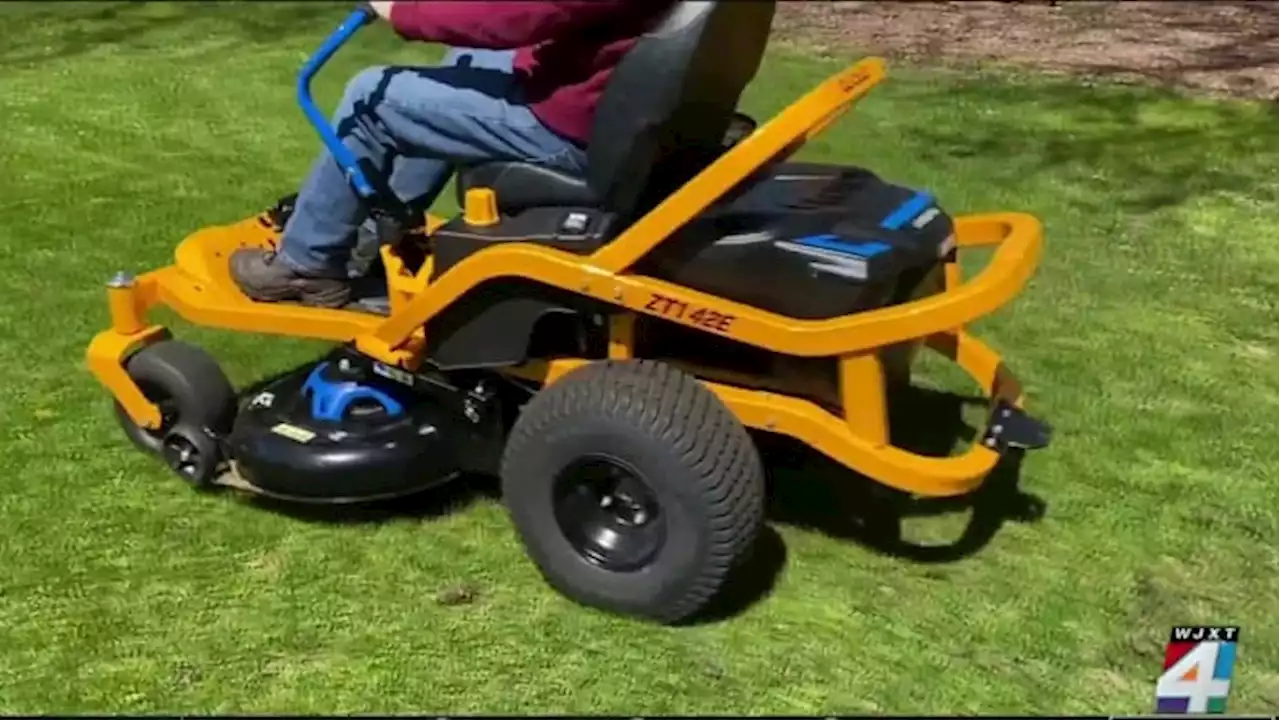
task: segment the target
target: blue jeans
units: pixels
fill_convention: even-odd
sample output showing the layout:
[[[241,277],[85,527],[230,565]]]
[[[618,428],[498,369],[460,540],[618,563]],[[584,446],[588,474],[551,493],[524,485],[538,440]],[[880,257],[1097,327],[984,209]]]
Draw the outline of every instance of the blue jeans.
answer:
[[[416,210],[426,210],[446,185],[454,167],[501,160],[537,163],[570,173],[585,173],[585,151],[546,128],[524,104],[513,70],[514,51],[452,49],[440,67],[374,67],[359,73],[348,85],[333,120],[339,136],[358,158],[368,160],[398,197]],[[357,243],[357,230],[369,212],[327,150],[317,159],[300,190],[294,212],[284,228],[278,257],[293,269],[307,275],[347,277],[347,264]]]

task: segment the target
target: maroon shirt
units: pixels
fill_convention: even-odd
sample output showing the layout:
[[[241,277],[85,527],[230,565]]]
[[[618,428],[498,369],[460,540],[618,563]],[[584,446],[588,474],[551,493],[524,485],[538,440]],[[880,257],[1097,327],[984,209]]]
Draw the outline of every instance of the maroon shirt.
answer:
[[[672,3],[664,0],[566,0],[562,1],[504,0],[429,0],[417,2],[401,1],[393,3],[390,21],[395,31],[405,39],[436,42],[460,48],[516,49],[515,66],[529,108],[545,126],[569,140],[585,146],[590,133],[596,105],[614,68],[647,28],[652,20]]]

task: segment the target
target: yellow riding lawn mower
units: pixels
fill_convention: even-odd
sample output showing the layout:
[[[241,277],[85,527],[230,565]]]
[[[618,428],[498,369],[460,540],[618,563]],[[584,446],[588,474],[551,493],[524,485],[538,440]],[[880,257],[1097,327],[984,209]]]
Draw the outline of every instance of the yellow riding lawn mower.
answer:
[[[927,193],[890,183],[859,167],[790,162],[792,155],[885,77],[882,61],[868,58],[832,76],[763,125],[736,111],[739,97],[758,69],[770,33],[772,2],[678,2],[618,65],[599,106],[584,177],[511,161],[463,168],[456,179],[462,210],[458,217],[411,216],[352,155],[311,100],[310,79],[373,16],[362,8],[351,15],[304,66],[297,85],[302,108],[378,223],[384,287],[341,310],[250,301],[229,276],[228,258],[237,248],[274,246],[292,209],[290,201],[236,223],[199,230],[177,245],[175,264],[134,277],[121,272],[107,286],[111,325],[89,345],[88,366],[115,398],[118,416],[131,440],[199,488],[226,487],[296,502],[345,503],[407,495],[465,475],[500,476],[503,499],[526,550],[551,585],[581,603],[670,624],[702,610],[753,545],[766,513],[765,470],[751,431],[788,436],[881,485],[912,496],[958,496],[977,489],[1004,454],[1047,445],[1050,430],[1022,410],[1022,390],[997,354],[964,329],[1009,301],[1031,277],[1041,253],[1042,225],[1032,216],[1010,212],[952,217]],[[968,372],[989,398],[989,422],[965,453],[942,458],[916,454],[890,444],[887,397],[910,381],[912,360],[921,347],[942,353]],[[240,398],[214,359],[147,319],[162,304],[199,326],[333,341],[336,346],[323,360]],[[964,280],[956,256],[974,246],[995,248],[984,270]]]

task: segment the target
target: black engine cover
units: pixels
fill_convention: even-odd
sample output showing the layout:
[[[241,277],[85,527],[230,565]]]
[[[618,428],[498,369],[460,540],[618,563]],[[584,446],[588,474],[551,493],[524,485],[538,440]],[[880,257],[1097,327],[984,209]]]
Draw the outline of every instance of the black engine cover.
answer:
[[[690,222],[641,263],[640,272],[796,319],[821,319],[837,317],[906,301],[951,251],[953,222],[929,195],[887,182],[862,168],[785,162],[752,180]]]
[[[381,407],[352,403],[340,418],[317,419],[312,407],[311,388],[304,389],[314,369],[306,368],[267,385],[245,401],[225,445],[242,478],[263,494],[286,499],[319,502],[348,502],[406,495],[448,481],[475,464],[462,455],[477,452],[477,424],[486,418],[470,421],[460,409],[462,400],[442,391],[430,392],[374,377],[360,380],[361,387],[377,386],[377,391],[394,398],[400,412],[391,414]]]

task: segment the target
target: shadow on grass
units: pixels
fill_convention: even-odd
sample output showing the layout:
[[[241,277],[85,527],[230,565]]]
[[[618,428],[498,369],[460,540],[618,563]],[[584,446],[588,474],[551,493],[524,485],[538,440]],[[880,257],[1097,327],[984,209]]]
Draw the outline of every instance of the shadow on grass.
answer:
[[[986,107],[981,123],[914,123],[906,137],[935,158],[990,165],[985,181],[1012,191],[1044,174],[1065,181],[1063,201],[1089,211],[1147,213],[1215,193],[1235,193],[1263,203],[1274,203],[1274,185],[1269,184],[1278,142],[1270,132],[1278,122],[1275,102],[1198,103],[1158,89],[1088,85],[1079,81],[984,77],[980,71],[976,76],[955,77],[941,85],[923,85],[903,91],[904,103],[946,107]]]
[[[1179,12],[1178,3],[1170,3],[1171,12],[1158,16],[1158,23],[1167,32],[1154,34],[1146,40],[1162,43],[1168,61],[1148,67],[1132,67],[1133,63],[1090,64],[1087,69],[1095,73],[1136,73],[1168,86],[1191,86],[1190,77],[1199,73],[1274,68],[1277,54],[1277,11],[1275,2],[1235,1],[1221,0],[1213,5],[1201,4],[1202,12]],[[1125,25],[1133,23],[1131,19],[1104,11],[1088,13],[1088,21],[1073,29],[1073,34],[1134,31]],[[1179,43],[1185,34],[1204,34],[1217,36],[1217,40],[1205,46],[1192,42]],[[1242,89],[1251,87],[1246,79],[1241,79]]]
[[[944,563],[960,560],[981,550],[995,536],[1005,521],[1037,522],[1044,517],[1047,507],[1043,500],[1020,489],[1021,454],[1007,454],[976,492],[949,498],[915,498],[853,474],[832,461],[784,439],[769,438],[765,452],[773,472],[771,517],[778,522],[817,531],[832,537],[852,541],[877,552],[919,563]],[[959,444],[968,444],[976,438],[978,430],[964,421],[963,414],[967,406],[986,407],[986,399],[914,387],[895,396],[889,410],[894,446],[931,457],[951,455]],[[972,513],[963,534],[946,545],[918,545],[902,537],[902,524],[905,519],[963,512]]]
[[[770,473],[769,520],[813,531],[856,544],[871,551],[917,563],[945,563],[961,560],[985,548],[1006,521],[1038,522],[1048,508],[1042,499],[1019,489],[1021,455],[1008,454],[978,490],[966,496],[936,499],[914,499],[856,474],[789,439],[762,435],[757,441]],[[894,446],[928,456],[950,455],[957,444],[973,441],[978,431],[962,419],[966,405],[986,405],[986,399],[913,387],[893,397],[889,410]],[[759,550],[737,572],[726,589],[698,622],[714,622],[732,617],[769,595],[786,559],[786,549],[777,533],[772,530],[761,538]],[[955,541],[940,545],[923,545],[910,542],[901,535],[904,519],[956,513],[971,512],[967,527]]]
[[[979,490],[967,496],[942,499],[913,499],[852,473],[793,441],[763,434],[756,438],[769,474],[769,521],[808,529],[857,544],[872,551],[919,563],[943,563],[959,560],[983,549],[1006,521],[1036,522],[1045,514],[1045,501],[1018,489],[1020,456],[1010,454]],[[501,500],[499,481],[486,477],[465,477],[423,492],[393,500],[343,505],[301,504],[248,495],[247,501],[263,509],[305,522],[340,525],[380,523],[401,520],[426,522],[462,511],[476,502]],[[913,387],[894,396],[889,406],[894,445],[925,455],[940,456],[950,454],[958,443],[972,442],[978,431],[963,420],[965,406],[986,404],[985,399]],[[708,624],[732,618],[769,596],[788,559],[785,543],[774,527],[764,526],[749,557],[732,573],[722,593],[689,624]],[[961,512],[972,512],[966,529],[952,544],[927,546],[910,543],[901,536],[901,523],[907,518]],[[245,389],[244,396],[255,394],[272,381],[302,368],[294,368],[261,380]]]
[[[64,3],[30,2],[7,3],[4,11],[5,41],[0,50],[0,66],[28,64],[68,59],[111,45],[155,45],[195,37],[227,36],[246,46],[271,44],[286,38],[305,35],[318,38],[335,28],[352,4],[323,1],[305,2],[243,1],[237,2],[68,2]]]

